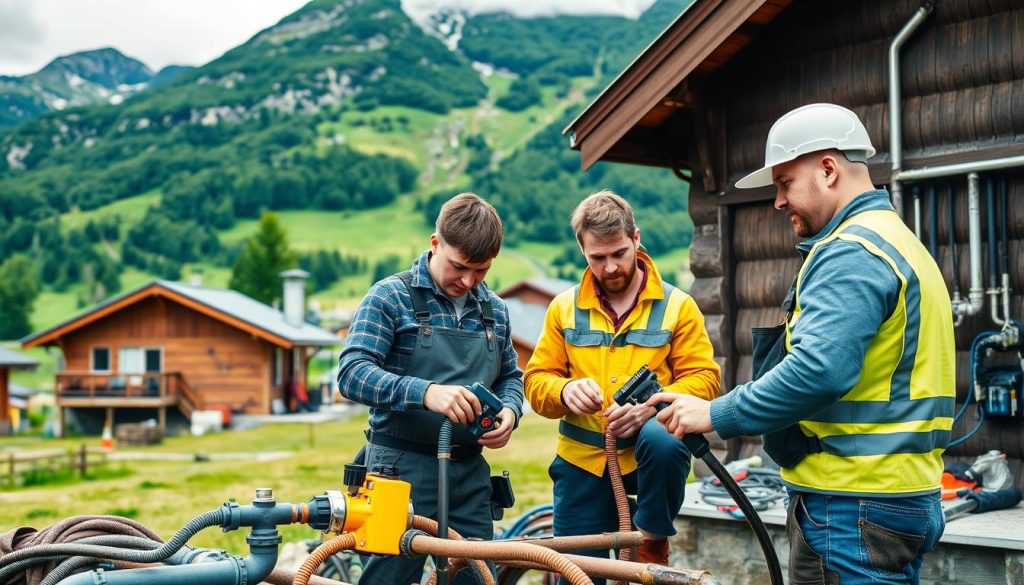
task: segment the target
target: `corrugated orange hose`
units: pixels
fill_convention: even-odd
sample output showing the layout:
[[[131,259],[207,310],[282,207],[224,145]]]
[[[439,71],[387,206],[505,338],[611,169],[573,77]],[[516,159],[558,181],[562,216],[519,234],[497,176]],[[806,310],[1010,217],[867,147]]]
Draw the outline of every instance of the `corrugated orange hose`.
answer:
[[[533,544],[518,542],[494,541],[459,541],[445,540],[419,533],[412,535],[409,544],[412,553],[445,556],[451,558],[465,558],[493,560],[498,559],[508,559],[528,561],[543,566],[544,570],[548,570],[559,573],[574,585],[593,585],[592,581],[583,570],[562,554]]]
[[[618,516],[618,526],[620,532],[627,532],[632,530],[632,525],[627,496],[617,458],[617,443],[615,435],[605,432],[605,449],[609,478],[610,478]],[[623,548],[619,550],[618,559],[624,561],[631,561],[634,557],[634,548]]]
[[[354,534],[344,533],[333,538],[323,543],[315,549],[307,559],[303,563],[292,581],[292,585],[308,585],[310,577],[315,571],[327,558],[341,551],[354,548],[356,544],[356,537]]]
[[[707,571],[675,568],[658,565],[614,560],[568,554],[566,558],[575,564],[588,575],[625,582],[658,585],[719,585],[719,581]],[[501,565],[539,570],[549,569],[536,563],[508,559],[510,560],[498,560]]]
[[[525,542],[561,552],[586,550],[635,547],[641,545],[643,538],[641,532],[637,531],[619,532],[590,535],[554,537],[524,537],[505,540],[505,542]]]
[[[485,562],[478,560],[462,559],[449,559],[448,570],[452,577],[471,563],[477,572],[481,577],[486,585],[495,585],[494,577],[491,573],[490,569]],[[413,519],[412,528],[424,531],[436,537],[439,530],[437,521],[423,516],[416,515]],[[448,537],[452,540],[465,540],[460,534],[449,526],[448,531]],[[437,568],[436,568],[428,580],[427,585],[435,585],[437,578]]]

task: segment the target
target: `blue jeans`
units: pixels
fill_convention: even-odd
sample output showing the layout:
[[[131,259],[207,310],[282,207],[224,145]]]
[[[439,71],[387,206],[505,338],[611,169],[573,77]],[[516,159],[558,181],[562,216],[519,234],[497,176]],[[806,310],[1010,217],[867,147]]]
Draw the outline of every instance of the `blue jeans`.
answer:
[[[691,455],[682,442],[666,432],[663,426],[652,417],[639,431],[635,451],[638,464],[637,470],[622,477],[627,493],[637,495],[637,511],[633,518],[634,525],[651,533],[668,536],[676,534],[673,521],[682,504],[686,479],[689,472]],[[618,531],[617,510],[607,469],[602,477],[598,477],[556,456],[548,471],[554,485],[554,536],[572,536]],[[573,553],[595,557],[608,558],[609,550],[592,550]],[[592,577],[594,585],[603,585],[606,580]],[[560,583],[568,583],[563,578]]]
[[[945,527],[939,494],[888,498],[825,495],[791,490],[787,521],[790,544],[789,585],[850,585],[873,584],[897,585],[918,584],[924,554],[934,549]]]

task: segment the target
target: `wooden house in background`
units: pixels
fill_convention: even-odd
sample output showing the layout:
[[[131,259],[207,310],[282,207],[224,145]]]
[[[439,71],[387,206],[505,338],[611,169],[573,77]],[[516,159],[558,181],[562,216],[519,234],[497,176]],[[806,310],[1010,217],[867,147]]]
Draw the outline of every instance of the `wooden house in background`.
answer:
[[[497,292],[508,308],[512,333],[512,342],[518,356],[519,367],[524,369],[532,355],[542,331],[547,308],[556,295],[576,285],[573,281],[551,278],[536,278],[521,281]]]
[[[56,401],[63,429],[70,413],[81,427],[95,430],[98,420],[128,422],[156,416],[162,429],[166,426],[168,413],[178,411],[188,419],[195,410],[210,410],[256,414],[279,413],[304,396],[308,361],[319,347],[338,345],[337,336],[304,322],[304,271],[287,271],[285,277],[284,311],[277,310],[238,292],[167,281],[156,281],[107,301],[63,323],[25,338],[22,347],[52,346],[62,350],[65,368],[56,375]]]
[[[948,0],[928,4],[915,0],[696,0],[567,128],[573,147],[581,152],[584,169],[601,160],[669,168],[689,184],[689,208],[695,227],[690,266],[696,279],[690,292],[707,317],[707,327],[723,372],[724,391],[751,379],[751,327],[779,324],[781,302],[801,262],[793,246],[798,242],[786,217],[773,209],[774,189],[736,190],[734,181],[763,165],[766,134],[775,120],[789,110],[814,102],[833,102],[850,108],[863,119],[878,154],[868,162],[873,182],[887,187],[906,222],[917,229],[944,272],[951,293],[956,286],[967,297],[970,280],[969,205],[972,180],[984,209],[990,187],[996,194],[995,213],[981,212],[981,225],[1006,220],[1006,261],[1010,285],[1010,318],[1024,319],[1024,70],[1024,4],[1018,0]],[[1020,419],[987,419],[976,436],[946,453],[951,458],[971,458],[992,448],[1006,452],[1018,487],[1024,487],[1024,426]],[[1000,329],[990,316],[994,299],[986,294],[982,310],[965,316],[957,330],[958,410],[969,394],[968,348],[979,332]],[[953,438],[969,432],[979,420],[973,406],[953,428]],[[984,289],[1000,287],[999,276],[985,264]],[[978,259],[993,259],[989,245],[980,243]],[[732,456],[751,444],[730,443]]]

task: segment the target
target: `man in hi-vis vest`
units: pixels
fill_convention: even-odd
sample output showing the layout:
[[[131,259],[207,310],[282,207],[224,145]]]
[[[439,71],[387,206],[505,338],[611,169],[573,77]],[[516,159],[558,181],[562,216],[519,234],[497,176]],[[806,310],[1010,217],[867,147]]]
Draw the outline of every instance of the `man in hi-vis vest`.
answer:
[[[833,104],[812,104],[787,113],[774,124],[768,135],[765,166],[736,183],[741,188],[776,185],[775,207],[787,214],[801,240],[797,247],[804,260],[784,307],[789,316],[774,338],[766,327],[754,331],[754,380],[710,402],[692,397],[658,394],[648,404],[671,402],[657,417],[674,436],[716,430],[721,437],[764,434],[764,448],[778,463],[791,495],[787,525],[791,544],[789,581],[804,584],[918,583],[923,555],[934,548],[945,527],[939,499],[943,452],[949,440],[954,409],[955,357],[951,304],[942,275],[931,255],[894,211],[887,192],[873,187],[865,160],[875,153],[863,124],[853,112]]]
[[[700,312],[691,296],[663,281],[652,259],[639,247],[640,237],[630,205],[622,198],[607,191],[588,196],[573,212],[572,225],[588,266],[579,285],[557,296],[549,306],[540,339],[526,369],[525,392],[534,410],[544,417],[561,419],[555,459],[548,471],[554,483],[554,536],[602,533],[617,530],[617,512],[604,448],[606,432],[617,437],[617,457],[626,491],[637,494],[637,510],[633,520],[645,539],[638,552],[640,562],[668,564],[668,536],[675,534],[673,520],[681,506],[691,458],[686,448],[653,419],[654,409],[641,405],[616,406],[612,397],[639,368],[647,365],[667,392],[681,392],[708,399],[718,395],[721,374]],[[607,557],[609,551],[589,551],[582,554]]]

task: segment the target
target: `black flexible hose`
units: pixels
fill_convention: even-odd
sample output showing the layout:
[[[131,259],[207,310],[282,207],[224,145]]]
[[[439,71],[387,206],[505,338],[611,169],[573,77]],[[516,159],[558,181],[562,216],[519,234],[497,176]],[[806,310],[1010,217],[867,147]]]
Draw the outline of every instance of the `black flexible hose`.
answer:
[[[764,554],[768,567],[772,585],[783,585],[783,578],[780,564],[766,527],[751,503],[742,490],[721,463],[720,463],[708,449],[701,457],[728,492],[742,511],[745,518],[756,536]]]
[[[1000,231],[1002,248],[1001,265],[1001,271],[1004,275],[1009,273],[1009,247],[1008,228],[1007,226],[1009,221],[1007,199],[1007,187],[1006,176],[1000,173],[999,180],[999,205],[1001,210],[1000,217]],[[1009,314],[1004,317],[1009,320]]]
[[[448,464],[450,460],[451,446],[452,422],[445,417],[441,425],[438,440],[438,449],[437,453],[438,463],[438,538],[448,539],[449,498],[448,489]],[[449,577],[448,572],[448,557],[435,556],[435,566],[437,573],[436,585],[447,585]]]
[[[994,179],[990,176],[985,180],[986,198],[987,229],[988,251],[989,283],[989,289],[996,289],[999,287],[998,264],[998,259],[999,251],[996,239],[995,196],[994,187]]]
[[[191,520],[158,549],[147,551],[133,551],[107,546],[69,543],[40,545],[12,552],[0,558],[0,568],[5,568],[18,561],[32,558],[48,556],[85,556],[142,563],[160,562],[180,549],[190,538],[203,529],[221,524],[223,517],[222,509],[217,509],[202,514]]]
[[[763,522],[752,504],[730,474],[711,452],[709,443],[703,435],[692,434],[684,436],[682,440],[693,455],[702,459],[708,466],[713,473],[717,477],[743,513],[746,520],[755,534],[763,552],[769,571],[771,585],[784,585],[781,568],[776,552]],[[662,403],[655,407],[659,411],[667,407],[667,403]]]
[[[94,544],[123,547],[138,550],[152,550],[160,547],[163,543],[146,538],[121,535],[106,535],[86,538],[75,542],[82,544]],[[82,567],[102,561],[93,557],[76,556],[68,558],[51,571],[38,585],[54,585],[78,571]]]

